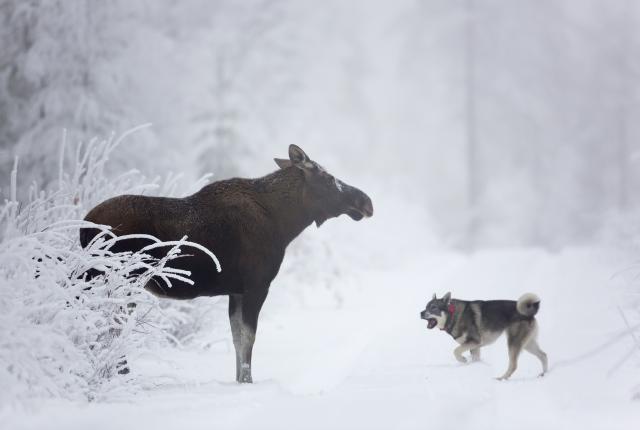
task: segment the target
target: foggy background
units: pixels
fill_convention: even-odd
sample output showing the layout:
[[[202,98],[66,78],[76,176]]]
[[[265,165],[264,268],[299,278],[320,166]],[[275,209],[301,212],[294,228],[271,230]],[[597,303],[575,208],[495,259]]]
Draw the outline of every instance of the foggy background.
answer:
[[[290,143],[298,144],[336,176],[369,192],[378,213],[387,214],[390,223],[403,223],[404,213],[417,214],[411,228],[423,230],[438,243],[472,249],[485,246],[534,245],[550,249],[633,237],[638,203],[637,85],[639,78],[637,23],[640,5],[631,0],[556,0],[290,1],[286,0],[92,1],[1,1],[0,10],[0,183],[5,191],[14,157],[20,156],[19,182],[24,190],[33,180],[44,186],[55,181],[63,128],[70,143],[120,132],[149,121],[154,124],[124,145],[110,168],[120,171],[135,168],[150,176],[183,171],[191,181],[209,171],[218,179],[233,176],[258,177],[275,169],[272,157],[283,157]]]
[[[449,428],[539,428],[628,429],[639,421],[640,239],[640,136],[638,88],[640,81],[640,1],[617,0],[0,0],[0,199],[0,422],[11,428],[175,428],[378,429]],[[215,180],[233,176],[260,177],[277,169],[273,157],[283,158],[294,143],[336,177],[365,191],[373,201],[374,217],[357,223],[346,217],[308,228],[291,244],[262,310],[253,356],[254,385],[234,384],[235,359],[225,295],[185,301],[159,299],[144,290],[144,278],[132,276],[141,257],[78,246],[79,220],[100,201],[122,193],[182,196],[202,186],[205,173]],[[453,361],[454,340],[438,330],[428,330],[418,314],[435,292],[440,297],[449,290],[458,299],[516,299],[529,290],[541,297],[539,345],[549,354],[550,374],[539,379],[540,364],[525,353],[512,383],[494,381],[507,365],[506,339],[484,349],[482,365],[464,366]],[[84,278],[87,267],[106,267],[105,277]],[[113,150],[113,141],[135,127],[140,128]],[[12,195],[12,176],[17,158],[17,198]],[[125,356],[131,373],[116,373]]]

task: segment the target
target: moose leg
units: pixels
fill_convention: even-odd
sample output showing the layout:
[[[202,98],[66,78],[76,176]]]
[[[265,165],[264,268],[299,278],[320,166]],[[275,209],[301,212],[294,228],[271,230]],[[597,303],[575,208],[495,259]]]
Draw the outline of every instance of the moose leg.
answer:
[[[242,383],[252,383],[251,367],[252,351],[255,340],[258,318],[259,313],[266,297],[266,289],[263,293],[248,293],[244,295],[236,295],[230,296],[229,311],[232,332],[236,354],[236,381]]]
[[[241,369],[240,360],[241,343],[242,321],[242,295],[230,295],[229,298],[229,310],[228,308],[231,329],[235,352],[236,360],[236,381],[240,382],[240,367]]]

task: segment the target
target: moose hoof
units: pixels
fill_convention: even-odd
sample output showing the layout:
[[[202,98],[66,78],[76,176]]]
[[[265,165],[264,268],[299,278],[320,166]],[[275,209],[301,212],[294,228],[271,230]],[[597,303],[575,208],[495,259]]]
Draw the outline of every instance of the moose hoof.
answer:
[[[241,367],[240,372],[240,376],[237,378],[237,382],[242,383],[253,383],[251,374],[251,370],[250,365],[244,363]]]
[[[247,383],[253,383],[251,375],[242,375],[237,382],[242,383],[240,384]]]

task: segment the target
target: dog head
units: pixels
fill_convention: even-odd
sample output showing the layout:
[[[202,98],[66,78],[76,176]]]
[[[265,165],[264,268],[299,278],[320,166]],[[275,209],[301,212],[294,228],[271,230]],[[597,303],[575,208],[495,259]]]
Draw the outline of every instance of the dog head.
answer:
[[[420,314],[421,319],[426,320],[428,329],[434,329],[436,326],[442,330],[445,327],[449,314],[448,308],[451,301],[451,293],[449,292],[439,299],[434,294],[432,299],[428,302],[424,310]]]

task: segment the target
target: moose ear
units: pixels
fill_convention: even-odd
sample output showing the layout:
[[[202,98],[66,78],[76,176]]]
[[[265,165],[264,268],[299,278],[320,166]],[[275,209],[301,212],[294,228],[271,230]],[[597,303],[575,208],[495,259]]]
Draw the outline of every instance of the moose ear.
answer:
[[[306,164],[311,162],[306,153],[299,147],[297,145],[291,144],[289,147],[289,156],[290,160],[296,167],[303,168],[308,167]]]
[[[452,293],[448,292],[443,296],[442,300],[447,304],[450,302],[451,298],[451,294]]]
[[[275,163],[282,169],[284,169],[291,166],[292,164],[293,163],[289,160],[285,159],[274,158]]]

